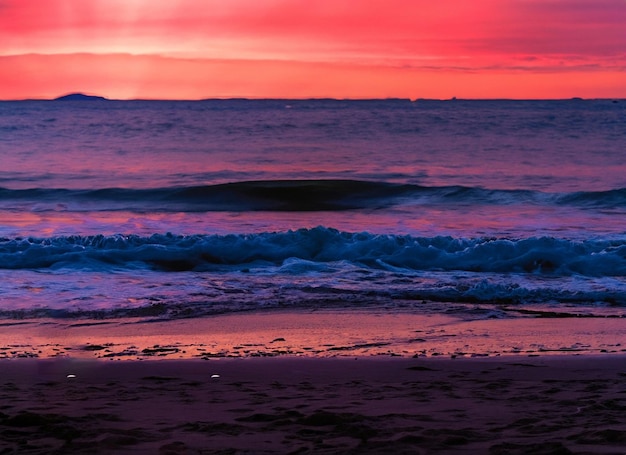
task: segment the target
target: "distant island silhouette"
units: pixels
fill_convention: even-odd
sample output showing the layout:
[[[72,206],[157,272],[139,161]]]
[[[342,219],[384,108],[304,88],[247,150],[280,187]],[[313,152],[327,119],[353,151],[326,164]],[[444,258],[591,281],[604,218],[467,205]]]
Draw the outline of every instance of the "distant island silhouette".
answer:
[[[81,93],[72,93],[55,98],[54,101],[86,101],[103,100],[107,100],[107,98],[100,96],[88,95]]]

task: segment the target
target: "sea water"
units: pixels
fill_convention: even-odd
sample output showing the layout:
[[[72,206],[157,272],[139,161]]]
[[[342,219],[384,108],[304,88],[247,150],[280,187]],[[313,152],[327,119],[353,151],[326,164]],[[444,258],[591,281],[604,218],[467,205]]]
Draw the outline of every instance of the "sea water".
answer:
[[[126,316],[163,319],[272,308],[362,308],[373,305],[391,311],[456,314],[468,318],[515,317],[544,312],[563,315],[614,316],[626,315],[626,100],[495,101],[373,100],[207,100],[203,101],[34,101],[0,102],[0,316],[7,318],[112,318]]]

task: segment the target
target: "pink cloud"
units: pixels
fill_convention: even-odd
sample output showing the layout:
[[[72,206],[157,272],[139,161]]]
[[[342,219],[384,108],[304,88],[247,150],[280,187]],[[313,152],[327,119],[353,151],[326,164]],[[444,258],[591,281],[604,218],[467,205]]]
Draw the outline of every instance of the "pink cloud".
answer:
[[[213,56],[203,54],[205,48],[230,50],[235,57],[248,48],[265,58],[287,53],[291,59],[311,60],[307,55],[340,55],[426,57],[456,57],[465,55],[512,53],[533,55],[544,54],[614,55],[623,53],[626,43],[623,25],[626,20],[626,3],[616,0],[484,0],[477,2],[450,0],[426,1],[396,0],[391,7],[386,0],[317,0],[313,2],[237,0],[184,0],[176,2],[158,2],[143,0],[68,0],[11,0],[0,17],[1,50],[22,45],[29,52],[119,51],[125,40],[128,53],[142,53],[146,49],[195,53],[208,59]]]

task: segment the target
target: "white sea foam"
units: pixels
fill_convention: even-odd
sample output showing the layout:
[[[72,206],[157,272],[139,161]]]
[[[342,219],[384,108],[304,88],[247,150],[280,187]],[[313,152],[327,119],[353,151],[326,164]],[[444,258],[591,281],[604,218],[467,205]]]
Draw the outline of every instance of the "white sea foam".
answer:
[[[19,239],[3,239],[0,243],[0,267],[7,269],[47,269],[72,268],[98,270],[139,268],[164,271],[212,271],[242,269],[261,269],[268,266],[282,266],[284,270],[313,270],[324,264],[345,262],[369,269],[468,271],[488,273],[523,273],[553,276],[626,276],[626,240],[589,240],[581,242],[549,237],[536,237],[523,239],[487,238],[421,237],[342,232],[330,228],[318,227],[277,233],[178,236],[156,234],[148,237],[134,236],[81,236]]]

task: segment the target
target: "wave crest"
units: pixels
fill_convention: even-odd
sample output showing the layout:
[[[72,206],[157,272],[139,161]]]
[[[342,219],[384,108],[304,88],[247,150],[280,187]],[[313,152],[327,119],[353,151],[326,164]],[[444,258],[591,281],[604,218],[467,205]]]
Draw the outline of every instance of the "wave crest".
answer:
[[[317,265],[343,262],[366,269],[421,271],[461,271],[495,273],[528,273],[561,276],[626,276],[626,240],[599,240],[575,241],[550,237],[534,237],[525,239],[483,238],[464,239],[446,236],[422,237],[343,232],[324,227],[294,231],[252,234],[178,236],[170,234],[146,236],[103,235],[32,238],[0,239],[0,268],[15,269],[77,268],[82,269],[152,269],[164,271],[187,271],[252,270],[287,265],[291,260],[304,261]]]
[[[460,186],[426,186],[374,181],[352,180],[261,180],[186,187],[173,187],[149,189],[106,188],[94,190],[49,189],[41,188],[18,190],[0,188],[0,207],[5,208],[31,206],[31,210],[41,211],[66,209],[78,211],[95,211],[120,210],[161,212],[182,211],[325,211],[380,208],[399,204],[420,205],[436,204],[444,206],[450,204],[499,205],[522,204],[586,207],[605,209],[626,207],[626,188],[603,191],[564,193],[547,193],[530,190],[502,190]]]

